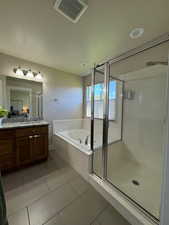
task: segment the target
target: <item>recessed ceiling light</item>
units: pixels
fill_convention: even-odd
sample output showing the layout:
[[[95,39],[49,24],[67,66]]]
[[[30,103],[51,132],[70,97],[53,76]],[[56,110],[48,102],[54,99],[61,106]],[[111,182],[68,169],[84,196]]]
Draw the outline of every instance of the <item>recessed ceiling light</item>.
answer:
[[[132,39],[136,39],[142,36],[144,32],[144,28],[136,28],[132,30],[129,35]]]

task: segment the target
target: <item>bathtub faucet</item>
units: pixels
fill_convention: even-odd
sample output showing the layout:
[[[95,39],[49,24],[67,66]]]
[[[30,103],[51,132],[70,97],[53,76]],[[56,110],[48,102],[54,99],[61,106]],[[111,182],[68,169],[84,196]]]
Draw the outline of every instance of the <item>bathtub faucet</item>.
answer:
[[[85,145],[88,145],[88,143],[90,135],[88,135],[85,139]]]

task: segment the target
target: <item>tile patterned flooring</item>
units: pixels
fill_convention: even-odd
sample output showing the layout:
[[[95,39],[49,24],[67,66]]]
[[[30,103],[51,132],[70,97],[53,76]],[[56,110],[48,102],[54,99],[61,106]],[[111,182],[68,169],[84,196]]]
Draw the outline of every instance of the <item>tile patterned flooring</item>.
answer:
[[[85,181],[71,168],[64,162],[56,156],[54,152],[51,152],[51,155],[48,161],[43,163],[8,175],[3,177],[3,181],[6,195],[7,206],[9,225],[129,225],[129,223],[113,208]]]

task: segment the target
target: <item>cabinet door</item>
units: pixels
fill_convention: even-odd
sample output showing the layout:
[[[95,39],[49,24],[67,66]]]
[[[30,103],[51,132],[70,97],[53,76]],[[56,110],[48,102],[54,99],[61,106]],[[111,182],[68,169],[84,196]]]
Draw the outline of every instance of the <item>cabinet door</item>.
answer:
[[[31,150],[33,147],[33,138],[32,136],[28,137],[30,136],[27,137],[17,138],[16,144],[17,152],[17,162],[18,166],[25,165],[29,164],[31,161]]]
[[[46,134],[42,135],[34,135],[33,141],[32,154],[31,152],[32,156],[32,161],[40,160],[43,159],[47,158],[48,154],[48,135],[44,135]]]
[[[15,139],[10,139],[10,138],[8,139],[0,139],[0,157],[7,156],[5,155],[10,155],[14,154],[15,149],[14,140]]]
[[[10,140],[10,138],[8,139],[0,139],[0,168],[1,170],[5,170],[12,169],[14,166],[15,168],[16,163],[15,152],[15,141],[12,137]]]

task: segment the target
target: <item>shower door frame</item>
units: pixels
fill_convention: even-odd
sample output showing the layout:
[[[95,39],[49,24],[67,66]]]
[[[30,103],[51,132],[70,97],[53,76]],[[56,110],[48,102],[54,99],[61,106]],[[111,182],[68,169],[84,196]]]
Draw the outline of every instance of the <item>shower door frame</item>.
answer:
[[[110,182],[107,178],[107,155],[108,139],[109,117],[109,91],[110,69],[110,65],[115,64],[113,63],[119,62],[143,52],[149,49],[153,48],[162,44],[169,41],[169,33],[166,33],[158,38],[146,43],[139,47],[131,50],[127,52],[109,60],[101,64],[94,66],[92,74],[91,105],[91,150],[93,151],[92,158],[92,165],[91,174],[95,174],[93,166],[94,154],[94,101],[94,97],[95,93],[94,88],[96,76],[96,72],[102,73],[104,76],[104,103],[103,126],[103,132],[102,155],[102,179],[109,183],[121,193],[140,210],[143,214],[154,222],[161,225],[166,225],[166,221],[169,221],[169,217],[168,213],[169,209],[169,203],[166,203],[167,195],[169,192],[169,141],[167,144],[165,153],[166,159],[164,165],[164,171],[161,195],[160,219],[160,221],[150,213],[127,195]],[[123,110],[124,98],[122,101],[122,123],[121,125],[123,130]],[[169,110],[168,108],[167,127],[167,131],[169,131]],[[97,69],[104,66],[104,72]],[[124,81],[120,80],[123,82],[123,95],[124,93]],[[169,92],[168,97],[167,101],[169,101]],[[168,88],[169,86],[169,78],[168,80]],[[113,78],[117,81],[119,79]],[[169,107],[169,102],[167,102],[167,103]],[[123,132],[122,129],[121,136]]]

